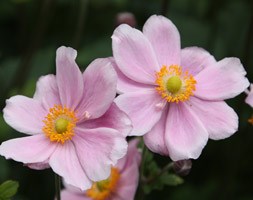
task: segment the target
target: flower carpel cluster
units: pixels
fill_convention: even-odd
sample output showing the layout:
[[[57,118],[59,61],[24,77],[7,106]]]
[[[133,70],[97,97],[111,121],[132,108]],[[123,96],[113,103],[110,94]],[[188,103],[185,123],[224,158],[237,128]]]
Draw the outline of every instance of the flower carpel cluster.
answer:
[[[188,71],[183,72],[181,67],[177,65],[172,65],[168,67],[164,66],[162,67],[159,72],[156,73],[156,79],[155,83],[158,85],[156,89],[161,96],[163,98],[172,103],[174,102],[178,103],[179,102],[183,102],[187,100],[193,95],[193,91],[195,91],[196,87],[195,88],[196,81],[193,76],[188,73]]]

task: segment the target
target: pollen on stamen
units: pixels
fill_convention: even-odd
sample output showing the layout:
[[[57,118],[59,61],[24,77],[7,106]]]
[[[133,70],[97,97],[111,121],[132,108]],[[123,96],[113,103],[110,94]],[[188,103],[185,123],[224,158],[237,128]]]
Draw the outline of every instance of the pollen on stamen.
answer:
[[[187,100],[193,95],[193,91],[195,91],[195,87],[196,81],[192,75],[187,72],[189,71],[182,71],[181,67],[177,65],[172,65],[168,67],[167,66],[163,66],[160,71],[156,73],[156,80],[155,82],[157,85],[156,89],[161,96],[161,97],[165,99],[169,102],[175,102],[177,103],[182,102]]]
[[[49,113],[48,114],[43,121],[45,125],[42,129],[44,133],[52,142],[56,142],[64,144],[66,140],[71,140],[74,135],[74,129],[76,125],[77,120],[78,120],[76,116],[74,111],[65,107],[60,106],[62,105],[55,105],[55,106],[49,109]]]

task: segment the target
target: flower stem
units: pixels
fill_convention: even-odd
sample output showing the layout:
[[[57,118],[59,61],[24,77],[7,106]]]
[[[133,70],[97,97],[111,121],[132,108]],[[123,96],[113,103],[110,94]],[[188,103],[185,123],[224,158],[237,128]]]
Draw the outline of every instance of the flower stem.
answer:
[[[161,5],[161,13],[160,11],[161,15],[167,16],[168,11],[170,2],[170,0],[162,0]]]
[[[60,189],[61,191],[61,177],[57,174],[55,174],[55,192],[56,200],[61,200]]]
[[[173,162],[171,162],[169,163],[161,169],[161,171],[154,176],[152,176],[142,180],[145,184],[148,184],[156,180],[157,179],[169,170],[171,170],[173,167]]]
[[[135,200],[144,200],[144,196],[145,196],[144,194],[142,182],[142,179],[144,179],[144,171],[146,160],[147,155],[148,151],[148,150],[143,141],[142,142],[142,159],[140,169],[139,188],[138,186],[136,197],[135,195]]]

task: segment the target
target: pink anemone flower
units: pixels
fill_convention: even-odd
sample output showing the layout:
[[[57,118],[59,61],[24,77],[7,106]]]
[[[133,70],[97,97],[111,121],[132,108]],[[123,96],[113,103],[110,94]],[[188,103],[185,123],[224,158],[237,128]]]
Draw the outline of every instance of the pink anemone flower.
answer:
[[[105,180],[98,182],[93,183],[92,187],[88,190],[84,192],[81,191],[76,188],[66,185],[66,189],[62,190],[61,195],[62,200],[133,200],[135,195],[138,184],[139,174],[139,166],[141,159],[141,155],[137,148],[138,139],[134,139],[129,143],[127,155],[118,161],[118,162],[111,170],[111,174],[109,178]]]
[[[246,100],[245,98],[245,102],[253,108],[253,84],[250,84],[250,90],[248,91],[249,90],[246,91],[247,95]]]
[[[0,155],[5,156],[6,159],[12,159],[25,164],[34,169],[43,169],[50,166],[54,172],[63,177],[67,183],[80,188],[84,190],[91,187],[93,181],[99,181],[105,179],[110,175],[111,165],[115,165],[117,161],[125,155],[127,151],[127,143],[125,138],[131,130],[131,123],[127,116],[113,103],[116,93],[116,86],[117,74],[107,59],[98,59],[92,62],[82,75],[75,61],[77,53],[73,48],[60,47],[56,53],[56,76],[52,75],[43,76],[38,80],[36,91],[33,98],[18,95],[7,100],[6,105],[3,111],[5,121],[16,130],[31,136],[29,136],[10,140],[2,143],[0,147]]]
[[[145,143],[150,150],[165,155],[169,155],[173,161],[192,158],[194,159],[198,158],[207,142],[208,138],[216,140],[226,138],[230,136],[238,130],[238,117],[234,110],[223,101],[234,97],[244,91],[249,85],[244,68],[238,58],[225,58],[217,62],[213,56],[203,49],[196,47],[180,48],[180,36],[178,31],[174,24],[168,19],[162,16],[152,15],[143,26],[143,32],[124,24],[116,28],[112,36],[112,46],[115,63],[115,68],[118,74],[118,80],[117,89],[120,94],[115,101],[119,108],[126,112],[132,121],[133,127],[132,131],[129,135],[144,135],[144,139]]]
[[[250,85],[250,90],[248,90],[250,91],[246,90],[247,96],[245,100],[245,102],[253,108],[253,84]],[[253,116],[247,121],[253,125]]]

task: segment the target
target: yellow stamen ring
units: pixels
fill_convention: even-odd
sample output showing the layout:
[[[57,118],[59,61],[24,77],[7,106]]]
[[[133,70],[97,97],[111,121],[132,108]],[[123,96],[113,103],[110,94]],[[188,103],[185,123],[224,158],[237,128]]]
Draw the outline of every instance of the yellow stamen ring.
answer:
[[[185,101],[189,99],[193,94],[193,91],[195,91],[196,87],[195,88],[196,81],[193,76],[188,73],[188,71],[183,72],[181,67],[177,65],[172,65],[168,67],[167,66],[163,66],[160,71],[156,73],[156,81],[155,83],[159,86],[155,87],[159,94],[169,102],[176,102],[176,103]]]
[[[60,105],[55,105],[55,106],[49,109],[49,113],[48,114],[43,121],[45,124],[43,128],[42,129],[45,134],[52,142],[56,142],[64,144],[65,141],[70,140],[71,140],[74,135],[74,129],[78,120],[75,115],[75,112],[67,108]]]
[[[118,181],[120,177],[120,174],[117,168],[113,168],[112,166],[111,170],[111,174],[109,178],[108,179],[97,182],[94,183],[91,188],[86,191],[86,195],[92,199],[95,200],[105,200],[109,198],[116,190],[116,188]]]

